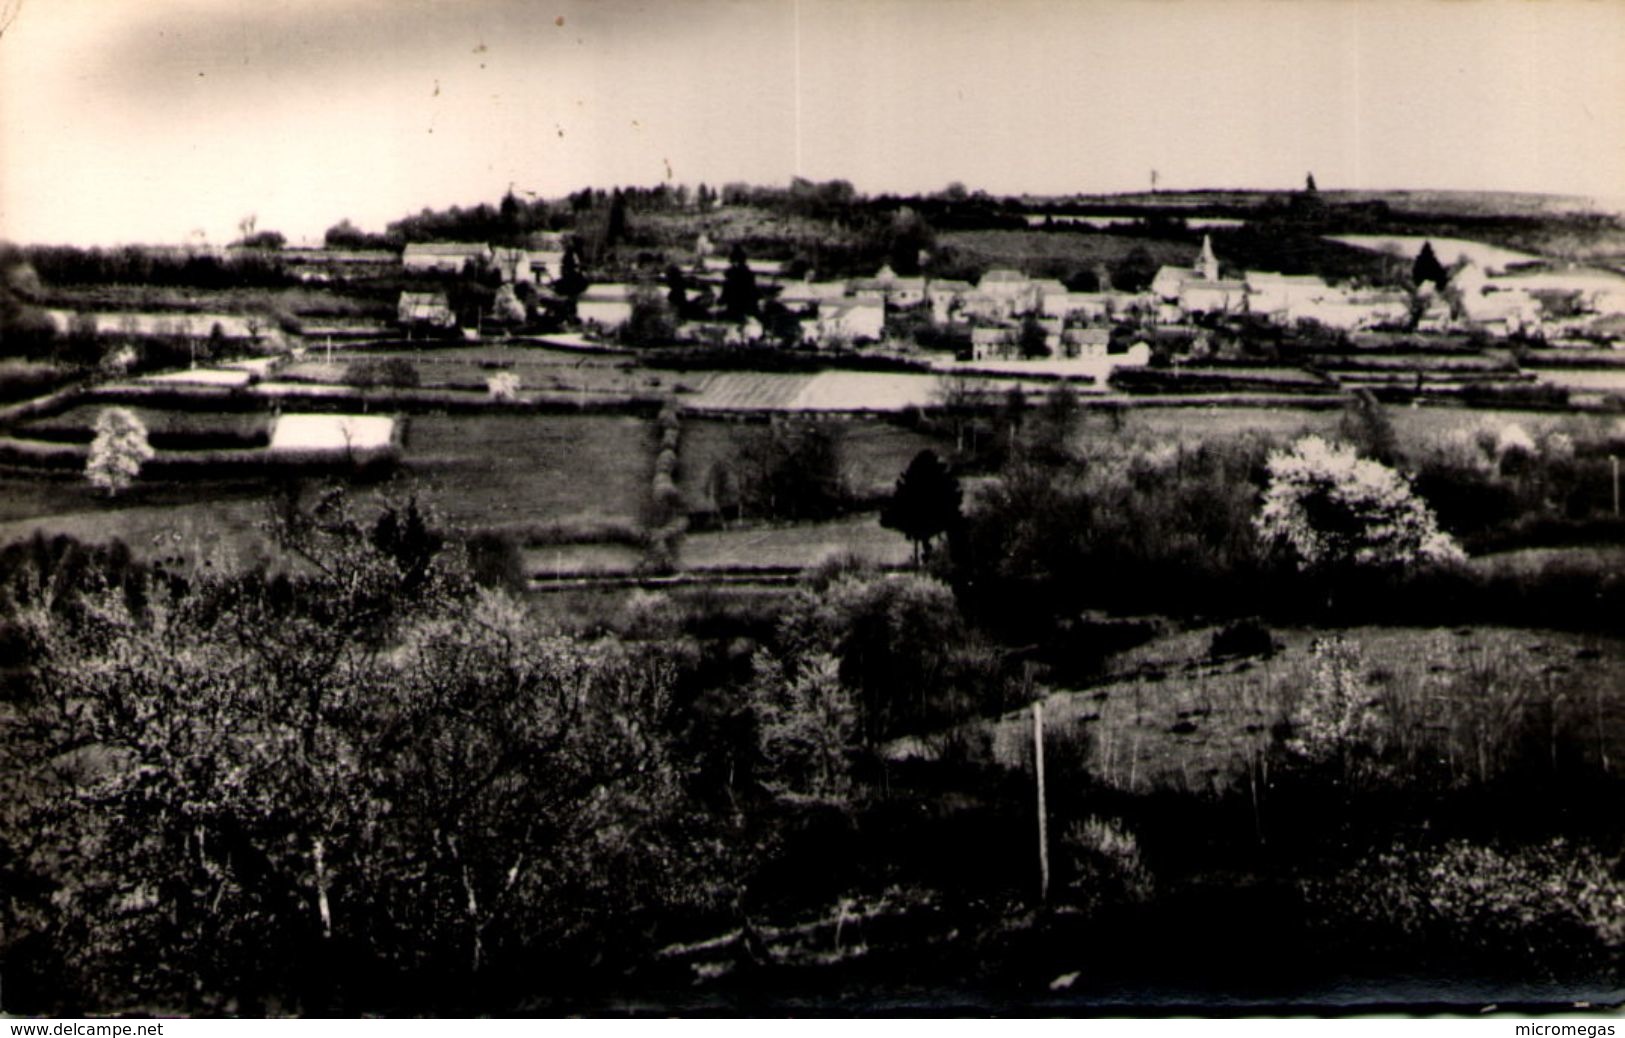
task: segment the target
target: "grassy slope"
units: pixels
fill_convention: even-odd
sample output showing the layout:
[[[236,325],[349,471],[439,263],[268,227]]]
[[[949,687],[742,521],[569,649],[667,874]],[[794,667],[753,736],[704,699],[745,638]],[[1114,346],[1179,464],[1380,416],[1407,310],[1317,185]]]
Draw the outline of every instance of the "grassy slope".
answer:
[[[1484,628],[1461,630],[1366,627],[1341,632],[1361,653],[1361,674],[1382,717],[1397,723],[1401,751],[1432,759],[1462,779],[1476,774],[1481,740],[1488,744],[1492,774],[1505,741],[1524,723],[1546,729],[1554,712],[1563,743],[1558,766],[1595,765],[1602,749],[1613,763],[1625,760],[1625,648],[1616,640],[1536,630]],[[1206,657],[1213,628],[1200,628],[1166,636],[1116,657],[1109,676],[1093,687],[1052,693],[1044,702],[1051,743],[1082,756],[1091,775],[1110,786],[1130,791],[1224,792],[1246,787],[1249,764],[1272,740],[1271,728],[1289,717],[1312,677],[1311,643],[1328,632],[1298,629],[1275,632],[1283,649],[1272,658],[1213,661]],[[1030,755],[1031,717],[1023,712],[976,726],[974,743],[989,760],[1011,767],[1025,767]]]

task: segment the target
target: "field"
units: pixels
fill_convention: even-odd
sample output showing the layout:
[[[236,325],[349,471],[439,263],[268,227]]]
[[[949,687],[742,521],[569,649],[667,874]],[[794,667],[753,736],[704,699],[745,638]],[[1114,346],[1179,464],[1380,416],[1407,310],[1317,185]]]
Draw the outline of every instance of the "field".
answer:
[[[1539,261],[1541,256],[1465,239],[1393,235],[1335,235],[1331,240],[1374,251],[1396,251],[1408,258],[1415,258],[1425,243],[1431,242],[1436,256],[1447,268],[1463,256],[1486,270],[1503,269],[1512,264]]]
[[[587,529],[633,528],[647,498],[654,440],[647,422],[625,416],[425,415],[408,419],[403,465],[391,481],[376,488],[357,490],[360,497],[415,494],[453,528],[472,530],[506,525],[520,529],[549,524]],[[0,479],[0,541],[27,537],[36,529],[97,541],[118,537],[140,553],[172,532],[185,531],[205,546],[218,541],[248,560],[264,555],[265,545],[256,525],[267,517],[268,484],[202,480],[177,483],[146,479],[111,501],[94,490],[75,472],[28,479]],[[155,426],[221,435],[220,429],[264,435],[270,416],[149,411]],[[47,420],[62,435],[69,435],[95,408],[84,408]]]
[[[1128,792],[1225,793],[1247,788],[1249,770],[1273,737],[1271,728],[1290,717],[1304,690],[1315,681],[1312,642],[1335,633],[1347,641],[1361,665],[1353,676],[1377,705],[1376,725],[1405,749],[1442,767],[1452,780],[1483,779],[1518,749],[1508,744],[1520,721],[1541,725],[1552,741],[1542,751],[1569,753],[1556,766],[1592,766],[1625,759],[1625,647],[1616,640],[1535,630],[1486,628],[1456,630],[1368,627],[1335,632],[1306,630],[1275,631],[1280,650],[1272,657],[1212,660],[1208,655],[1212,627],[1170,634],[1115,658],[1109,676],[1091,687],[1055,692],[1044,699],[1046,732],[1052,742],[1082,756],[1093,778]],[[1031,715],[1023,711],[974,729],[973,749],[1008,768],[1031,766]],[[921,746],[902,745],[899,753],[918,752]]]
[[[795,570],[808,568],[835,557],[853,556],[881,566],[901,566],[912,560],[912,547],[901,534],[880,526],[876,514],[861,514],[827,522],[694,533],[684,538],[680,552],[680,567],[686,571]]]
[[[638,516],[647,498],[654,440],[650,424],[634,417],[599,415],[524,416],[517,415],[445,416],[415,416],[409,424],[400,483],[424,497],[452,525],[473,529],[499,524],[582,518],[621,518]]]
[[[1328,355],[1315,360],[1315,366],[1330,371],[1395,371],[1410,372],[1419,370],[1426,373],[1463,371],[1482,372],[1513,370],[1516,366],[1508,355],[1502,352],[1468,353],[1453,355],[1407,353],[1386,353],[1362,350],[1356,353]]]
[[[1611,394],[1625,393],[1625,367],[1616,367],[1612,369],[1576,369],[1557,367],[1551,367],[1538,370],[1538,382],[1561,387],[1572,391]]]
[[[136,407],[131,409],[149,430],[149,442],[157,449],[172,450],[265,446],[270,437],[272,418],[267,414],[170,410]],[[57,414],[24,422],[18,427],[17,435],[24,438],[88,444],[93,439],[96,421],[103,408],[97,405],[79,405]]]
[[[306,359],[283,368],[278,377],[296,380],[334,383],[343,381],[348,364],[363,360],[383,361],[400,359],[413,364],[424,387],[485,390],[488,378],[500,372],[512,373],[520,378],[520,390],[579,390],[622,393],[671,391],[682,377],[671,373],[636,370],[630,361],[614,357],[498,344],[483,344],[467,347],[435,347],[423,349],[370,349],[336,354],[331,365],[314,349]]]
[[[929,407],[935,403],[941,376],[924,374],[859,372],[835,370],[812,374],[757,372],[727,372],[695,373],[678,377],[679,382],[694,392],[679,390],[684,407],[698,411],[901,411],[911,407]]]
[[[63,533],[90,544],[122,540],[137,557],[152,559],[169,553],[183,545],[195,545],[203,551],[220,551],[227,559],[246,566],[273,554],[260,525],[269,519],[269,488],[262,484],[220,483],[198,484],[139,484],[111,502],[79,476],[75,475],[21,479],[0,476],[0,544],[26,539],[38,532],[49,538]]]
[[[938,236],[939,244],[953,248],[957,259],[968,264],[1011,267],[1033,273],[1064,271],[1068,273],[1091,268],[1097,262],[1114,263],[1137,248],[1145,248],[1157,263],[1187,266],[1196,259],[1198,248],[1194,245],[1128,236],[1067,231],[1055,232],[1003,230],[946,231]]]

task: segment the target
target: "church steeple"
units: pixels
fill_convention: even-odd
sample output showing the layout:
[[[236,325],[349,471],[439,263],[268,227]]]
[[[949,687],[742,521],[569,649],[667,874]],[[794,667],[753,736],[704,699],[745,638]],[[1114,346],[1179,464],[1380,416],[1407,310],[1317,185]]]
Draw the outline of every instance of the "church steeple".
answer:
[[[1219,265],[1212,248],[1210,235],[1204,235],[1201,254],[1196,265],[1196,270],[1205,280],[1214,281],[1218,280],[1219,274]]]

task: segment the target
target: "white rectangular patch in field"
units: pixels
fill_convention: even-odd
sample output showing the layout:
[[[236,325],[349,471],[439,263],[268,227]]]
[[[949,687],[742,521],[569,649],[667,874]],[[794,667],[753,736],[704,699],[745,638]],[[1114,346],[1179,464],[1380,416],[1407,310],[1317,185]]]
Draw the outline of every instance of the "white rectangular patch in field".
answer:
[[[374,450],[389,447],[394,427],[394,418],[378,416],[295,414],[279,416],[274,426],[269,446],[272,451],[283,450],[318,451]]]
[[[244,370],[190,369],[147,376],[142,380],[156,383],[240,387],[247,386],[251,379],[251,372]]]

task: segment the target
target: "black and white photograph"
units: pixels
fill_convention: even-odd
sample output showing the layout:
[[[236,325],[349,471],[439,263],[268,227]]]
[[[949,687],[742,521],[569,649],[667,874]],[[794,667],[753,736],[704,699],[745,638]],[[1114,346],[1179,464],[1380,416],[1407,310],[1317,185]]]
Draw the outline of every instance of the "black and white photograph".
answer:
[[[1615,1019],[1625,978],[1625,3],[1579,0],[0,0],[0,1014],[29,1019],[1183,1017],[1548,1013]]]

